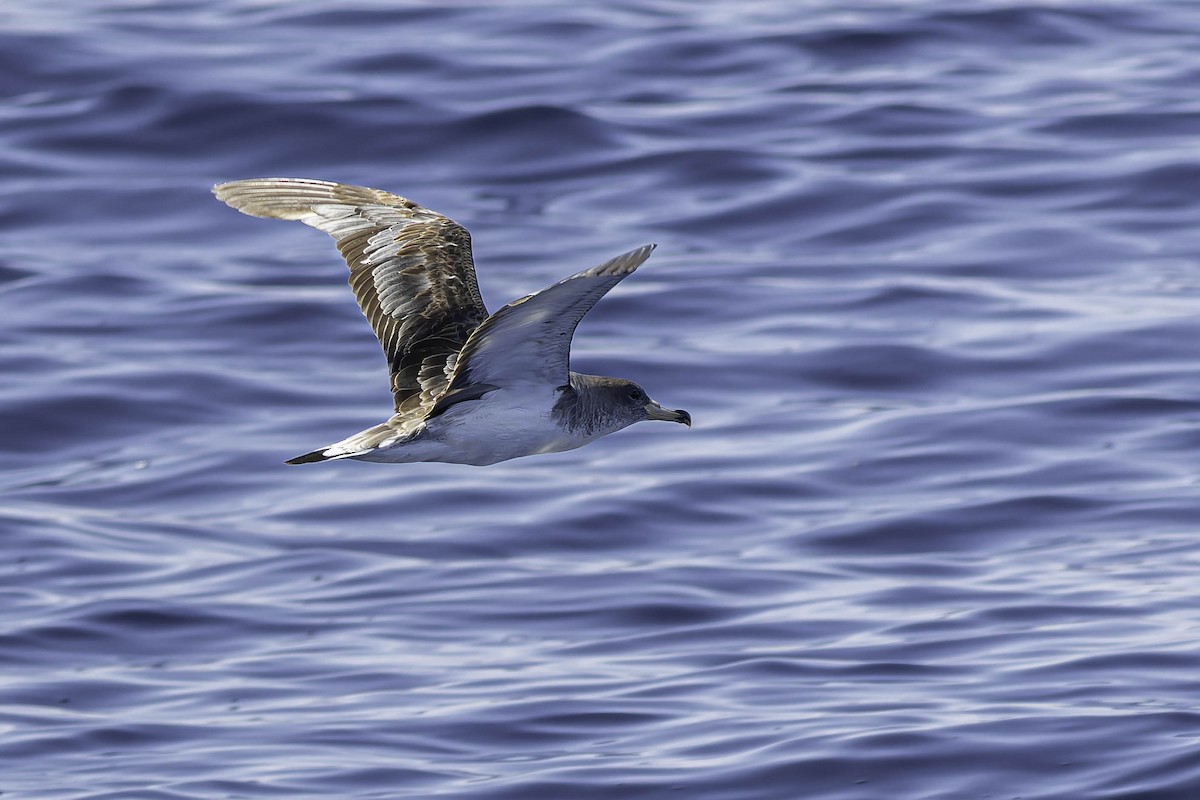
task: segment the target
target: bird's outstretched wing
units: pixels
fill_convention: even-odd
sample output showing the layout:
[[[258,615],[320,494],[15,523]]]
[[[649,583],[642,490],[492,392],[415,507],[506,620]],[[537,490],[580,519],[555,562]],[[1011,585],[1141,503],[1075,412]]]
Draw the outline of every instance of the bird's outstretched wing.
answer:
[[[459,399],[471,399],[490,388],[531,384],[565,385],[568,381],[571,340],[578,323],[600,298],[647,259],[656,245],[650,244],[624,254],[601,265],[574,275],[541,291],[510,303],[489,316],[471,335],[459,354],[449,386],[432,413],[436,414]]]
[[[487,315],[476,281],[469,234],[460,224],[402,197],[369,188],[310,179],[270,178],[235,181],[218,185],[213,190],[218,198],[239,211],[254,216],[298,221],[331,235],[350,269],[349,283],[388,360],[396,412],[410,412],[429,405],[445,391],[458,353]]]

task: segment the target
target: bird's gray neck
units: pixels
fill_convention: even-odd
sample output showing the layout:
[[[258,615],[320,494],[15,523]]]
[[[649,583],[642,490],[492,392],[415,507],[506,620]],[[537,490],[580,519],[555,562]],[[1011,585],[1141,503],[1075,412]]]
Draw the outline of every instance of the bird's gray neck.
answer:
[[[559,397],[551,411],[552,417],[561,425],[573,434],[579,436],[597,436],[622,427],[611,407],[603,402],[603,390],[613,379],[570,372],[568,384],[560,389]]]

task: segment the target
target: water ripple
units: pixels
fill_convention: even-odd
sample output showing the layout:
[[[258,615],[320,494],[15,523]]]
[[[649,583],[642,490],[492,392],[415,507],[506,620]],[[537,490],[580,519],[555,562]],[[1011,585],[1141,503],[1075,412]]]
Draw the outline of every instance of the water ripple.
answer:
[[[1198,12],[1187,4],[809,3],[802,14],[775,2],[406,6],[363,0],[339,6],[225,1],[11,7],[0,35],[0,163],[10,181],[0,203],[0,347],[5,557],[0,560],[0,791],[54,800],[379,797],[877,800],[882,797],[1110,800],[1199,797],[1195,512],[1200,284],[1195,101]],[[690,432],[641,425],[581,450],[478,469],[448,465],[283,467],[281,460],[377,421],[388,405],[382,362],[328,242],[305,228],[241,219],[210,199],[212,182],[271,173],[333,178],[396,190],[457,218],[472,230],[483,294],[492,308],[632,246],[659,241],[654,259],[583,322],[573,361],[577,370],[629,376],[696,420]]]

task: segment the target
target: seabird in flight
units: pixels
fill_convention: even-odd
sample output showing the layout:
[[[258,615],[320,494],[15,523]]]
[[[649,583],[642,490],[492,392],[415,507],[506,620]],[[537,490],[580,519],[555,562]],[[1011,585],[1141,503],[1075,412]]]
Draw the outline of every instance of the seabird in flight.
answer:
[[[580,320],[600,298],[648,258],[655,245],[643,246],[511,303],[489,315],[478,291],[468,231],[451,220],[404,198],[379,190],[311,179],[271,178],[234,181],[214,186],[215,196],[237,210],[253,216],[299,221],[330,235],[350,268],[349,283],[389,362],[395,412],[387,421],[286,462],[299,464],[346,458],[393,463],[432,461],[486,465],[522,456],[573,449],[644,419],[692,424],[688,411],[664,409],[632,381],[571,372],[569,359],[572,336]]]

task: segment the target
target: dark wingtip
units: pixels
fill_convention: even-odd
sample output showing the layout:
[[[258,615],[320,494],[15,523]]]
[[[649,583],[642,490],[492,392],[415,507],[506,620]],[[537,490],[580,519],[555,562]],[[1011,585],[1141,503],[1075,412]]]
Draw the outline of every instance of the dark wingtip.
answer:
[[[324,454],[324,450],[317,450],[285,461],[284,463],[290,465],[294,465],[320,462],[328,459]]]

